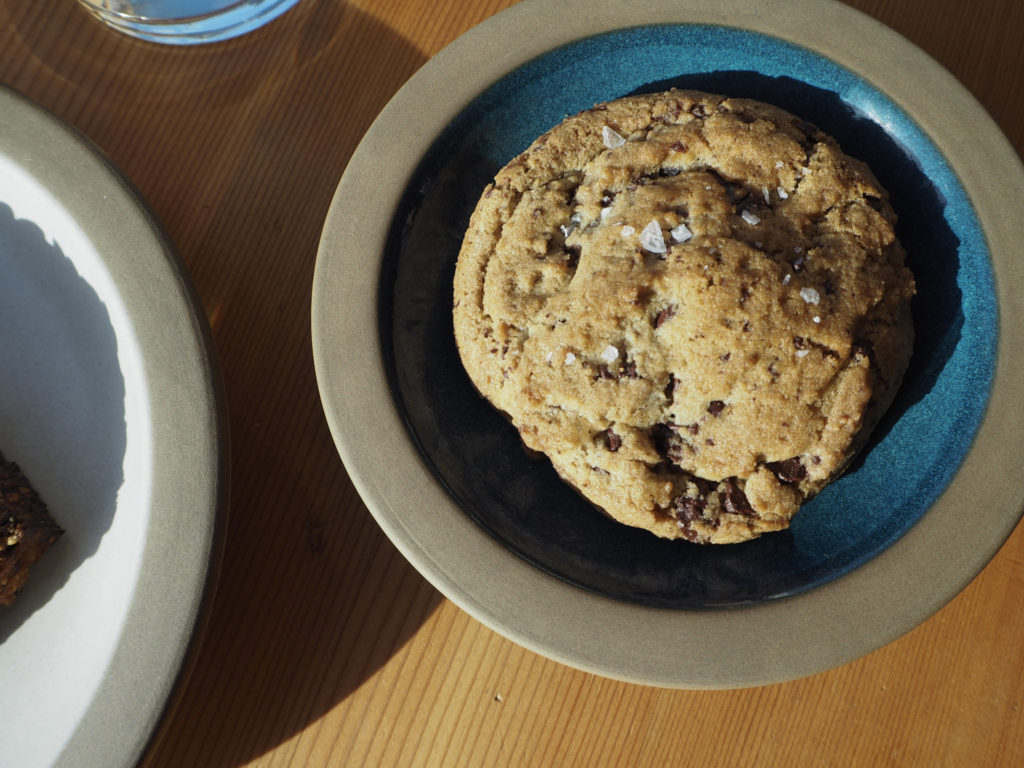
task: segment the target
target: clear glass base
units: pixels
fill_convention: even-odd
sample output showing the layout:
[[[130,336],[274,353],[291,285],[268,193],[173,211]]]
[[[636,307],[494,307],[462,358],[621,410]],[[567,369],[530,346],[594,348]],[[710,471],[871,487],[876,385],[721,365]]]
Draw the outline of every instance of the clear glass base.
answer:
[[[185,45],[215,42],[235,37],[253,30],[276,18],[300,1],[297,0],[164,0],[82,0],[85,7],[111,27],[139,39],[166,44]]]

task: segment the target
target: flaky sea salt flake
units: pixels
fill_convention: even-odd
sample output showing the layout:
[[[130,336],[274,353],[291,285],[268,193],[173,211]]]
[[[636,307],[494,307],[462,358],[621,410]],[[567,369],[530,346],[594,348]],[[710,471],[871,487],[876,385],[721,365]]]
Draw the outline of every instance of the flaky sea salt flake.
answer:
[[[748,210],[742,210],[741,216],[746,223],[752,226],[756,226],[762,221],[759,217],[752,213]]]
[[[776,191],[780,199],[788,199],[788,194],[783,186],[778,186]]]
[[[796,357],[798,358],[802,358],[806,356],[809,352],[809,350],[805,349],[800,349],[795,352]]]
[[[621,146],[626,143],[625,139],[613,129],[610,126],[606,125],[602,127],[602,136],[604,144],[607,148],[612,149]]]
[[[686,242],[692,238],[692,233],[685,223],[681,223],[671,230],[670,234],[673,240],[678,243]]]
[[[570,223],[567,225],[560,225],[560,229],[564,237],[567,237],[578,228],[582,220],[582,217],[580,213],[574,213],[570,218]]]
[[[623,225],[621,231],[622,237],[630,237],[636,232],[633,226],[627,225]]]
[[[818,305],[820,299],[820,295],[816,289],[809,287],[802,287],[799,292],[801,297],[806,303]]]
[[[605,362],[610,363],[615,362],[619,356],[619,350],[613,345],[607,345],[601,354],[601,357]]]
[[[649,252],[659,254],[665,253],[667,250],[664,238],[659,223],[655,220],[651,220],[642,231],[640,235],[640,242],[642,247]]]

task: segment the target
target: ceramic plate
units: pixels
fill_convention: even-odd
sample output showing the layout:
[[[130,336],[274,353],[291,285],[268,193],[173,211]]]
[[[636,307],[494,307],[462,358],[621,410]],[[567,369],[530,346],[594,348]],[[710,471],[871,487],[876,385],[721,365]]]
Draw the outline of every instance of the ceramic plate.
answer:
[[[1014,379],[1020,368],[1022,270],[1016,253],[1024,228],[1013,202],[1024,189],[1024,173],[1015,152],[974,99],[941,67],[892,31],[840,3],[787,0],[759,3],[651,2],[640,12],[622,3],[544,3],[527,0],[469,32],[428,63],[392,100],[366,135],[341,181],[324,228],[314,285],[313,344],[324,407],[341,456],[369,509],[406,557],[447,596],[489,626],[533,650],[588,671],[643,683],[684,687],[732,687],[776,682],[825,670],[870,652],[916,625],[954,596],[988,561],[1018,521],[1022,506],[1020,404]],[[498,169],[563,117],[610,98],[676,86],[770,101],[816,124],[876,170],[900,217],[899,232],[918,282],[915,354],[898,399],[851,471],[802,509],[790,530],[732,547],[701,547],[657,539],[604,518],[559,480],[548,463],[527,458],[512,427],[475,393],[459,363],[451,332],[451,281],[461,237],[479,193]]]
[[[0,722],[5,723],[1,763],[14,766],[127,766],[136,764],[170,698],[212,581],[226,480],[221,401],[208,332],[183,269],[142,203],[114,168],[81,136],[16,93],[0,90],[0,451],[23,468],[66,532],[33,569],[23,592],[0,616]]]

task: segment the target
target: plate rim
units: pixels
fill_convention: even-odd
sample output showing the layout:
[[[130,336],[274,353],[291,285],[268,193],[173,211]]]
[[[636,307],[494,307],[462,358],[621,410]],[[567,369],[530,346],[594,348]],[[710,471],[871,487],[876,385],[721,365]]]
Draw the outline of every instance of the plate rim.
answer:
[[[220,565],[226,527],[229,449],[223,381],[210,327],[187,268],[151,209],[125,174],[82,132],[12,86],[0,84],[0,111],[6,119],[0,149],[27,172],[68,211],[96,249],[126,309],[139,347],[149,405],[153,462],[149,520],[138,575],[121,630],[103,678],[56,759],[56,766],[134,766],[158,734],[158,727],[180,695],[205,628]],[[140,675],[149,681],[140,687]]]
[[[585,671],[634,682],[680,688],[732,688],[782,682],[839,666],[880,648],[924,621],[963,589],[984,567],[1017,525],[1024,502],[1024,488],[1001,481],[998,469],[1020,471],[1024,440],[1007,426],[1024,420],[1024,408],[1013,399],[1010,375],[1022,369],[1022,331],[1010,321],[1022,317],[1022,303],[1012,287],[1024,285],[1024,268],[1008,259],[1013,243],[1024,241],[1024,225],[999,214],[1008,189],[1024,194],[1024,169],[1015,150],[973,95],[929,55],[874,18],[834,0],[770,0],[756,4],[724,0],[710,7],[697,0],[653,0],[645,4],[643,19],[620,2],[571,0],[556,5],[525,0],[472,28],[426,63],[394,96],[364,136],[339,183],[324,224],[315,268],[311,313],[314,362],[325,415],[342,460],[370,512],[403,555],[443,594],[491,629],[540,654]],[[989,402],[973,444],[959,471],[924,518],[892,546],[861,567],[809,592],[758,605],[688,612],[629,605],[572,587],[522,561],[456,515],[438,482],[422,482],[429,469],[414,448],[410,449],[384,377],[376,334],[341,333],[356,323],[376,329],[377,271],[364,269],[367,258],[379,261],[392,221],[369,221],[356,211],[393,211],[427,148],[448,122],[489,86],[528,61],[573,41],[628,28],[663,24],[708,25],[743,29],[792,43],[833,61],[870,83],[907,113],[943,154],[974,206],[991,254],[998,300],[997,359]],[[968,534],[970,557],[963,557],[954,506],[983,492],[990,505],[981,511],[983,525]],[[443,526],[411,525],[401,503],[414,497],[421,508],[440,509]],[[681,635],[703,647],[665,670],[663,648]],[[979,446],[1004,445],[1007,456],[997,468],[979,458]],[[779,636],[779,647],[752,660],[749,655],[766,632]],[[458,541],[461,563],[446,562],[442,552]],[[636,639],[628,630],[643,621],[650,636]],[[974,144],[947,108],[975,133]],[[903,583],[903,594],[894,600],[889,585]],[[609,625],[628,640],[609,640]],[[797,641],[801,652],[787,656],[784,649]],[[506,42],[499,52],[490,43],[496,37]],[[933,552],[930,563],[914,556]]]

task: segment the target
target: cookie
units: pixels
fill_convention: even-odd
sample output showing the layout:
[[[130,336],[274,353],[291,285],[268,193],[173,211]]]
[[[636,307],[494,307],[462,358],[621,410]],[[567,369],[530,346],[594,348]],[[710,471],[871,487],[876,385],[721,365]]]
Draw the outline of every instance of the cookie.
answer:
[[[885,191],[865,164],[845,155],[835,141],[814,126],[769,104],[696,92],[676,91],[618,99],[565,119],[508,164],[483,191],[466,231],[454,275],[454,333],[464,367],[479,392],[510,419],[528,448],[546,455],[561,477],[612,518],[663,537],[706,543],[734,543],[787,527],[800,506],[841,473],[891,403],[906,368],[914,344],[910,306],[915,284],[894,230],[896,218]]]

